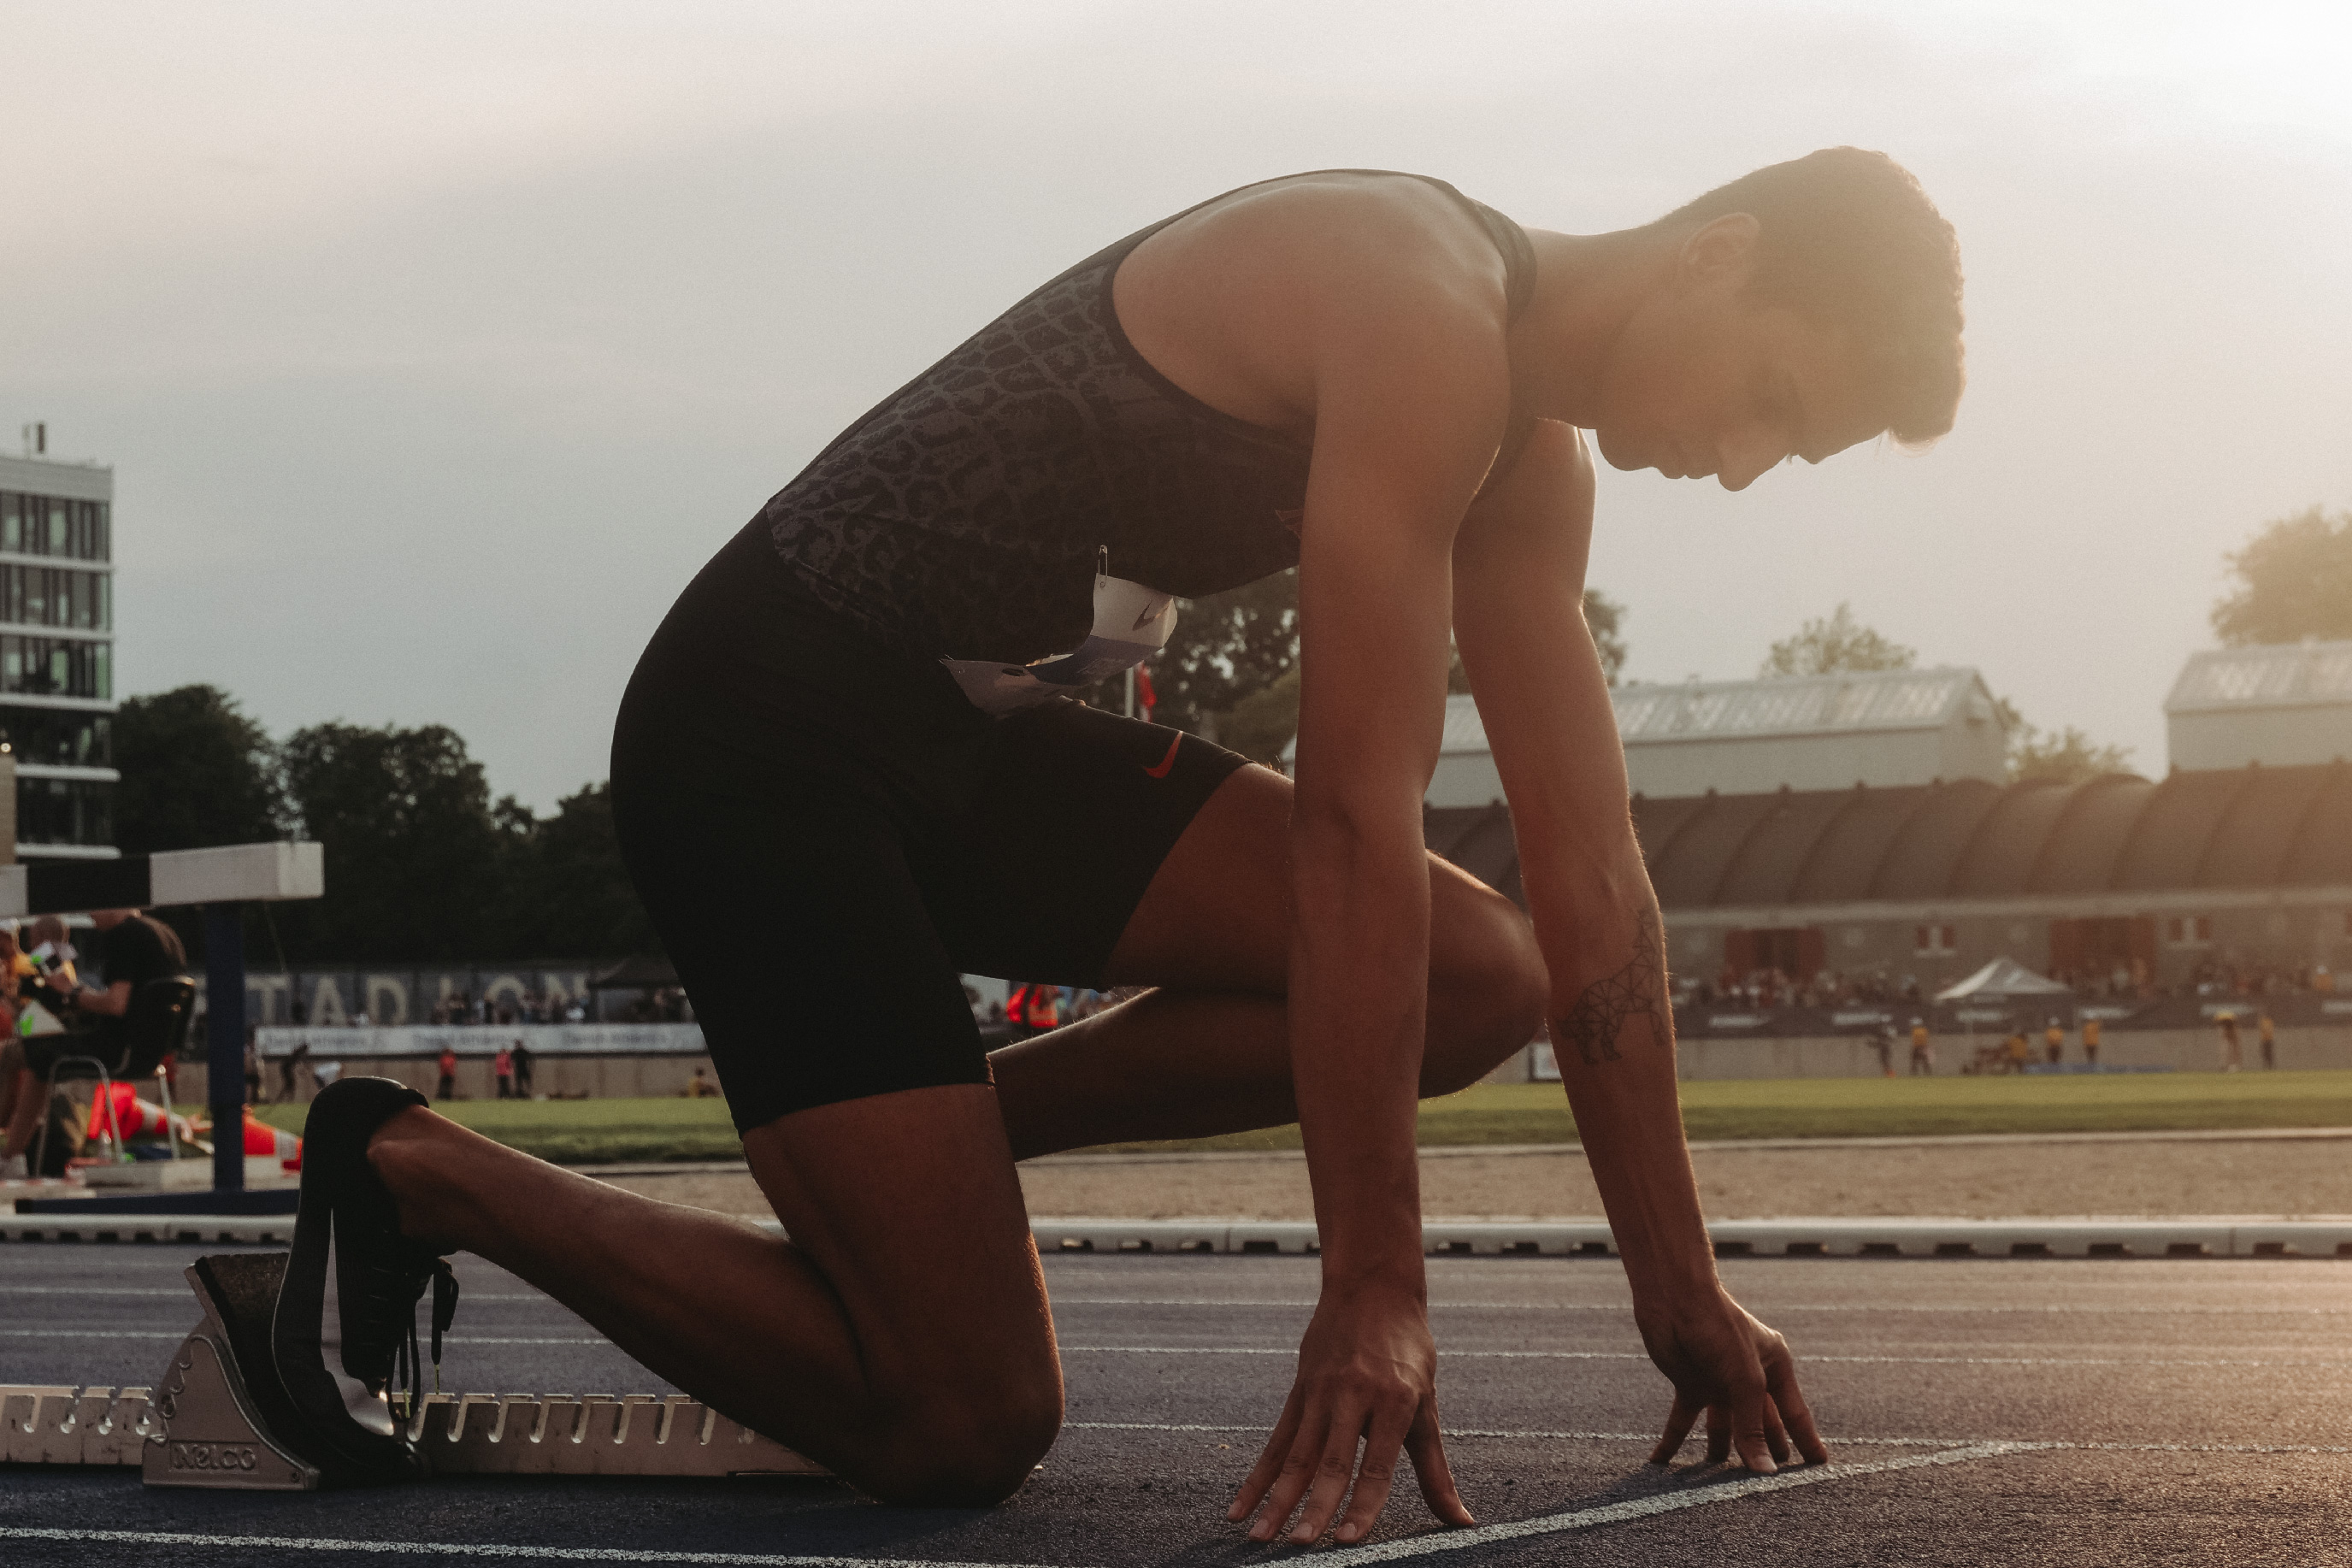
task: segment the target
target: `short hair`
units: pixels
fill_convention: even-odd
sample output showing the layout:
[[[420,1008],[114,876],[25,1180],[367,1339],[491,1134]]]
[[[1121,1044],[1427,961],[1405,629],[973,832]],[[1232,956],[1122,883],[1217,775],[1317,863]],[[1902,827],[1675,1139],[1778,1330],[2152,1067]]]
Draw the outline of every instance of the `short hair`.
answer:
[[[1960,263],[1955,233],[1911,174],[1883,153],[1837,146],[1754,171],[1677,208],[1651,227],[1693,226],[1732,213],[1749,213],[1759,224],[1756,259],[1747,293],[1760,303],[1780,305],[1852,335],[1881,375],[1888,401],[1888,429],[1900,442],[1926,442],[1949,431],[1964,384]]]

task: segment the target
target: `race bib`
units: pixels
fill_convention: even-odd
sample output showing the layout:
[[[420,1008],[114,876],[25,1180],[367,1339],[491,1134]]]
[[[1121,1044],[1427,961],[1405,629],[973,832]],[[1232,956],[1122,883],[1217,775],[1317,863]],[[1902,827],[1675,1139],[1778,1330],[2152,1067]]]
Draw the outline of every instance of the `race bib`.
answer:
[[[1166,645],[1176,621],[1173,595],[1098,572],[1095,579],[1093,630],[1075,650],[1020,667],[993,661],[942,658],[941,662],[974,705],[993,715],[1008,714],[1076,691],[1137,665]]]

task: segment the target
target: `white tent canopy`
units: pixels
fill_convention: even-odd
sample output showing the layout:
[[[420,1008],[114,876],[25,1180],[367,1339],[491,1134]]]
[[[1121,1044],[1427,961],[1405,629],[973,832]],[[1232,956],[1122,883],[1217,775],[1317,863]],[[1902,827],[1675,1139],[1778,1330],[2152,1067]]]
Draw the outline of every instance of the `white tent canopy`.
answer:
[[[2014,960],[2004,956],[1994,960],[1969,976],[1936,994],[1935,999],[1938,1003],[1971,1000],[1996,1001],[2016,998],[2073,995],[2069,987],[2031,971]]]

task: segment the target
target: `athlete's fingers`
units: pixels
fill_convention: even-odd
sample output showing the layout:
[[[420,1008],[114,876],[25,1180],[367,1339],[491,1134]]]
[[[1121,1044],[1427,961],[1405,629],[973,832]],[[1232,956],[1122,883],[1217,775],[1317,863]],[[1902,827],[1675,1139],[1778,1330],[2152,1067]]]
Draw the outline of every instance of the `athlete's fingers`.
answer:
[[[1311,1489],[1289,1540],[1294,1544],[1309,1544],[1319,1540],[1347,1494],[1355,1475],[1360,1440],[1367,1425],[1368,1412],[1361,1406],[1351,1403],[1339,1405],[1328,1428],[1322,1452],[1315,1464]]]
[[[1450,1523],[1460,1526],[1475,1524],[1475,1519],[1459,1496],[1444,1450],[1433,1393],[1422,1404],[1406,1436],[1405,1446],[1424,1500],[1433,1514]]]
[[[1328,1415],[1318,1405],[1303,1405],[1301,1418],[1278,1462],[1278,1466],[1257,1518],[1249,1533],[1251,1539],[1261,1542],[1271,1541],[1295,1511],[1314,1479],[1330,1426]]]
[[[1809,1463],[1826,1464],[1831,1458],[1825,1443],[1817,1431],[1813,1417],[1798,1384],[1792,1357],[1784,1345],[1766,1361],[1767,1389],[1796,1447]]]
[[[1728,1410],[1730,1440],[1744,1468],[1759,1474],[1776,1473],[1778,1468],[1768,1444],[1764,1412],[1769,1403],[1760,1379],[1735,1390]]]
[[[1274,1430],[1228,1510],[1228,1521],[1236,1522],[1247,1519],[1257,1507],[1278,1473],[1284,1457],[1287,1454],[1302,1417],[1303,1399],[1299,1389],[1294,1384]]]
[[[1786,1465],[1790,1459],[1791,1448],[1780,1414],[1775,1404],[1768,1395],[1759,1402],[1766,1444],[1776,1464]]]
[[[1369,1530],[1383,1508],[1392,1488],[1393,1473],[1411,1420],[1401,1412],[1381,1412],[1373,1414],[1366,1431],[1364,1448],[1354,1477],[1354,1485],[1346,1510],[1334,1530],[1335,1540],[1344,1544],[1359,1541]]]
[[[1654,1465],[1671,1464],[1701,1413],[1700,1407],[1693,1404],[1678,1390],[1675,1394],[1661,1440],[1654,1449],[1648,1462]]]
[[[1706,1460],[1707,1464],[1722,1464],[1728,1458],[1731,1451],[1731,1433],[1725,1406],[1719,1404],[1709,1404],[1706,1411]]]

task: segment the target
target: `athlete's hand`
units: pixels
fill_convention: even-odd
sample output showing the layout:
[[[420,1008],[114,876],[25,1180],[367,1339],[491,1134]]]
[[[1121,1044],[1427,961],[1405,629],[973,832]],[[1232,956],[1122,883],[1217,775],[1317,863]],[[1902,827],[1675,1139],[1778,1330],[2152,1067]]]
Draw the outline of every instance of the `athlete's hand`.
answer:
[[[1719,1464],[1735,1452],[1748,1469],[1769,1474],[1790,1460],[1792,1447],[1811,1463],[1827,1463],[1829,1456],[1797,1384],[1793,1357],[1781,1335],[1751,1316],[1718,1287],[1708,1296],[1652,1311],[1636,1306],[1636,1321],[1652,1360],[1675,1385],[1675,1394],[1662,1439],[1650,1457],[1651,1464],[1670,1464],[1702,1411],[1706,1415],[1707,1462]]]
[[[1272,1540],[1304,1496],[1307,1503],[1288,1538],[1295,1544],[1319,1540],[1352,1481],[1353,1498],[1335,1533],[1339,1542],[1356,1542],[1367,1533],[1386,1502],[1401,1448],[1412,1460],[1426,1503],[1440,1519],[1462,1526],[1475,1522],[1454,1489],[1443,1450],[1434,1393],[1434,1350],[1424,1303],[1413,1293],[1387,1288],[1355,1292],[1327,1287],[1302,1342],[1295,1382],[1276,1427],[1227,1513],[1235,1522],[1259,1512],[1249,1536],[1259,1542]]]

